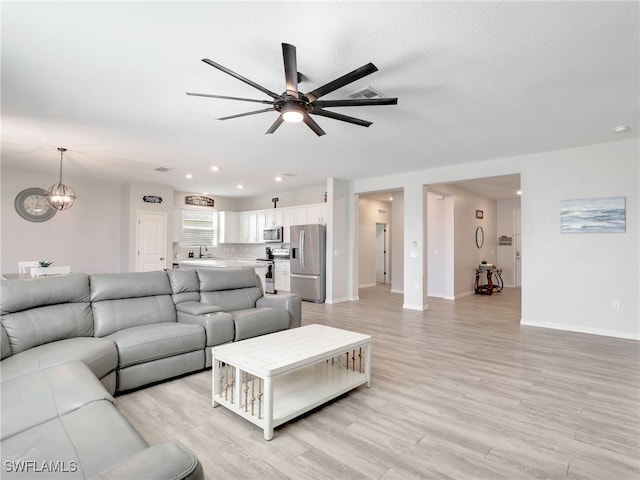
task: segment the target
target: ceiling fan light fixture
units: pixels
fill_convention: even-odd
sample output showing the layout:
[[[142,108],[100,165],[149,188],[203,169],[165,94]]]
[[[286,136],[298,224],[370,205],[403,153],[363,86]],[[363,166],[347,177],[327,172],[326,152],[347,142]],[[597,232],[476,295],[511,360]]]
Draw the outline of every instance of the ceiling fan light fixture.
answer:
[[[304,113],[295,107],[289,107],[282,110],[282,116],[283,120],[289,123],[298,123],[302,121],[304,117]]]

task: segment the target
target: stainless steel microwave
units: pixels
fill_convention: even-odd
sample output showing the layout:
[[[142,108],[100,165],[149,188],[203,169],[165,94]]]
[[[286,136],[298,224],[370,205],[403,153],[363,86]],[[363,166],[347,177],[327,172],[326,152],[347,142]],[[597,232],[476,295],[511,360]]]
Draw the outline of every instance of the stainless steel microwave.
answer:
[[[281,243],[283,242],[283,227],[281,226],[279,227],[273,227],[265,228],[263,232],[263,238],[264,242]]]

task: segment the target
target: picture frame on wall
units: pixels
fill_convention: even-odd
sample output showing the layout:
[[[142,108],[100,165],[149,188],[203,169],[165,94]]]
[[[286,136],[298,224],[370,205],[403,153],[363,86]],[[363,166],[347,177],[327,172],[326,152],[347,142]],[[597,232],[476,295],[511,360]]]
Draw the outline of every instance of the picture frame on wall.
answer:
[[[476,219],[483,219],[484,213],[482,210],[477,210],[476,209],[475,214]]]
[[[618,197],[588,198],[560,200],[560,233],[626,233],[626,197],[620,196]]]

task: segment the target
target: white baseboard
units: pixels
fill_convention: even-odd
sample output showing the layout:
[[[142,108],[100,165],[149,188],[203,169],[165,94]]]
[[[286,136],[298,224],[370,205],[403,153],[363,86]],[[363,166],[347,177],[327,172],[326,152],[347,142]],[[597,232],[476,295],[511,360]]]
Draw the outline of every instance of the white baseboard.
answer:
[[[402,290],[391,289],[390,292],[393,293],[397,293],[402,294],[405,292]]]
[[[529,320],[521,319],[521,325],[545,328],[597,335],[611,337],[634,340],[640,340],[640,334],[636,334],[612,330],[608,330],[589,327],[546,322],[531,321]]]
[[[416,310],[421,311],[428,310],[428,304],[422,305],[417,305],[403,304],[403,309]]]
[[[330,299],[325,299],[325,303],[330,304],[340,303],[345,302],[357,300],[360,298],[358,297],[353,298],[351,297],[340,297],[342,298]]]
[[[359,285],[358,289],[359,288],[367,288],[376,286],[376,283],[371,283],[373,284],[363,284]]]

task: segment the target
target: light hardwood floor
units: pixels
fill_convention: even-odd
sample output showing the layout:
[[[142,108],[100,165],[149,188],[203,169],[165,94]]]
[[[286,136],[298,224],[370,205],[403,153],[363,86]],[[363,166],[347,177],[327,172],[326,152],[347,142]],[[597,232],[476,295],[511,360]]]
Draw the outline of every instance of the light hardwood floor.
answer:
[[[473,295],[454,301],[430,298],[428,312],[402,310],[402,295],[390,293],[384,285],[359,290],[361,301],[328,305],[303,302],[303,324],[318,323],[372,335],[372,388],[360,387],[329,404],[276,429],[272,442],[264,442],[261,430],[222,407],[212,409],[210,370],[116,397],[120,409],[151,444],[175,438],[189,446],[200,458],[208,479],[528,479],[533,478],[619,480],[640,478],[640,342],[538,328],[520,325],[520,290],[507,288],[492,296]]]

